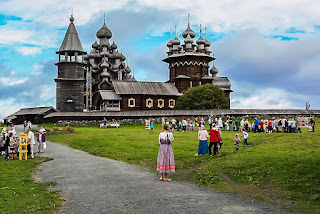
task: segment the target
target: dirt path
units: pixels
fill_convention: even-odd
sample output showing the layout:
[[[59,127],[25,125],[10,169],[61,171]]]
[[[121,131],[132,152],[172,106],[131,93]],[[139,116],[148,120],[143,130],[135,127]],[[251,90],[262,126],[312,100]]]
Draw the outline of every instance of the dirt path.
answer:
[[[179,182],[175,181],[171,182],[158,181],[158,175],[145,171],[126,163],[100,157],[94,156],[82,151],[73,149],[65,145],[49,142],[47,142],[47,148],[41,156],[51,157],[55,160],[44,163],[38,175],[44,182],[57,182],[55,189],[60,190],[63,197],[67,199],[64,209],[60,213],[171,213],[260,213],[285,213],[278,208],[260,201],[246,200],[236,195],[224,193],[219,193],[209,190],[204,189],[192,184]]]

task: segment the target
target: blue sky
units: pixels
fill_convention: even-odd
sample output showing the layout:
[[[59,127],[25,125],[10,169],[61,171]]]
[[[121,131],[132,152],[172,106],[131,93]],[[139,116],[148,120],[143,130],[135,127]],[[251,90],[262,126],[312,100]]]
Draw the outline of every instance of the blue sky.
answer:
[[[210,48],[217,58],[215,64],[219,71],[219,76],[227,76],[232,83],[231,108],[304,108],[305,100],[310,100],[311,108],[320,110],[320,96],[318,86],[320,79],[320,14],[318,10],[320,2],[316,0],[293,1],[287,0],[246,0],[240,1],[234,0],[220,1],[202,0],[198,1],[186,0],[169,1],[133,0],[110,0],[106,1],[96,0],[87,1],[43,0],[0,0],[0,7],[0,119],[23,107],[42,106],[55,106],[55,83],[53,79],[57,76],[57,69],[54,64],[58,60],[55,52],[60,46],[69,23],[70,14],[73,8],[74,21],[84,48],[88,50],[95,39],[96,32],[103,25],[103,15],[106,11],[106,23],[113,34],[112,38],[129,61],[129,65],[134,70],[136,79],[146,81],[166,81],[168,77],[167,64],[161,61],[166,55],[166,44],[170,36],[170,29],[177,25],[178,32],[182,33],[187,26],[187,14],[190,13],[192,29],[199,35],[199,23],[208,28],[208,38],[212,44]]]

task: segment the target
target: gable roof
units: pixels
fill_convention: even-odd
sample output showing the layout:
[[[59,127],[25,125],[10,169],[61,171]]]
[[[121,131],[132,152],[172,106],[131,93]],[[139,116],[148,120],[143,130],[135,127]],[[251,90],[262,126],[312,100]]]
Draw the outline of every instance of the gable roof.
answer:
[[[101,96],[102,99],[105,100],[122,100],[122,98],[113,91],[107,90],[100,90],[99,92]]]
[[[181,96],[182,94],[178,92],[177,88],[176,87],[173,83],[157,82],[145,82],[139,81],[135,82],[129,81],[131,82],[125,81],[113,81],[114,91],[115,89],[116,94],[120,95],[123,94],[132,94],[153,95],[158,95],[177,96]]]
[[[11,119],[15,117],[15,116],[22,115],[41,115],[46,113],[51,110],[52,110],[56,111],[54,107],[50,106],[48,107],[44,107],[28,108],[23,108],[16,112],[10,115],[3,119]]]

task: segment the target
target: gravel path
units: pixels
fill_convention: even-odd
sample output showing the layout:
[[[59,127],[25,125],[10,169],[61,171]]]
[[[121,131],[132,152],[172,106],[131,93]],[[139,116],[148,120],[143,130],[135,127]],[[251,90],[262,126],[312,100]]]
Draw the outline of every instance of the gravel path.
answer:
[[[260,201],[252,200],[246,200],[233,194],[223,193],[219,193],[209,190],[204,189],[192,184],[179,182],[175,181],[171,182],[158,181],[158,175],[145,171],[126,163],[105,158],[94,156],[82,151],[73,149],[68,146],[51,142],[47,142],[47,148],[41,156],[51,157],[55,160],[42,163],[42,167],[38,175],[44,183],[53,181],[58,183],[53,189],[62,190],[62,196],[68,200],[61,213],[143,213],[237,213],[285,213],[278,208]]]

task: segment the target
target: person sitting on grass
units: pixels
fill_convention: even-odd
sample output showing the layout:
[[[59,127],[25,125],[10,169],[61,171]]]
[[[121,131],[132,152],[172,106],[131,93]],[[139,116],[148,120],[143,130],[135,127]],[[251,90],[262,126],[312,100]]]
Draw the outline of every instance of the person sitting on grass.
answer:
[[[249,135],[244,128],[243,130],[242,128],[243,145],[243,149],[245,149],[245,145],[248,145],[252,144],[254,147],[254,143],[252,141],[252,143],[248,143],[247,140]]]
[[[239,144],[241,140],[239,137],[239,135],[237,132],[235,135],[234,142],[235,148],[235,152],[238,152],[239,150]]]
[[[159,171],[160,175],[160,181],[171,181],[171,179],[168,179],[167,176],[168,173],[174,173],[175,171],[175,164],[173,151],[171,145],[171,143],[174,139],[173,134],[169,132],[169,128],[168,124],[164,124],[163,127],[164,131],[159,134],[159,142],[160,146],[157,159],[157,171]]]
[[[205,130],[205,126],[201,125],[200,129],[198,133],[199,144],[198,149],[198,153],[193,156],[200,156],[204,155],[208,153],[208,146],[207,139],[209,136],[207,130]]]

